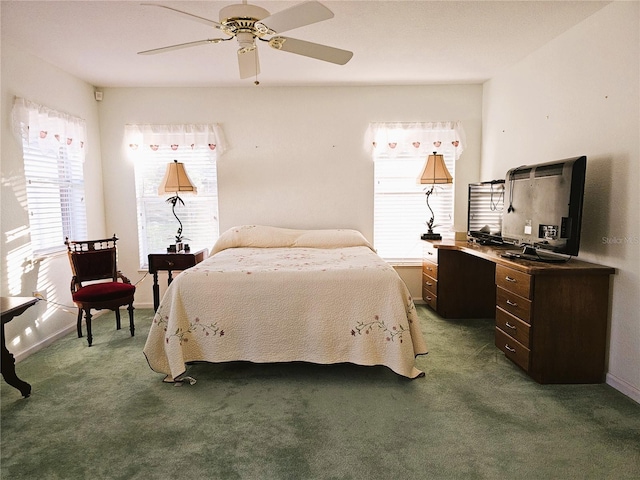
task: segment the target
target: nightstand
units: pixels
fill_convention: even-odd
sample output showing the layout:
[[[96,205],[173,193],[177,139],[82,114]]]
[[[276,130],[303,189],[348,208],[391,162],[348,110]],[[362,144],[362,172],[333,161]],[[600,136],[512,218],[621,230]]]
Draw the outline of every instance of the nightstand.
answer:
[[[175,253],[152,253],[148,255],[148,267],[149,273],[152,273],[154,278],[153,290],[154,304],[154,310],[157,310],[160,302],[160,294],[158,282],[158,271],[168,271],[168,286],[173,280],[172,271],[182,271],[194,266],[198,263],[205,259],[208,253],[208,249],[203,249],[195,252]]]

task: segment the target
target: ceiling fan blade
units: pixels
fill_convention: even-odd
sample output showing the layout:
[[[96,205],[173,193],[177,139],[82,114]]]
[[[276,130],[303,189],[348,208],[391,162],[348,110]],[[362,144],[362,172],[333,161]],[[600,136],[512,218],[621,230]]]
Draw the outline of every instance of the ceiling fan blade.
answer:
[[[268,41],[269,45],[275,49],[313,58],[332,63],[342,65],[346,64],[352,57],[353,53],[349,51],[297,39],[284,37],[274,37]]]
[[[258,52],[257,48],[254,48],[253,50],[241,52],[241,50],[238,51],[238,59],[240,78],[243,79],[252,77],[256,77],[260,72]]]
[[[332,11],[317,1],[310,1],[299,4],[278,12],[256,23],[257,30],[270,34],[279,33],[332,18],[334,15]]]
[[[159,4],[151,3],[141,3],[141,5],[146,6],[151,6],[163,8],[179,14],[184,16],[192,20],[200,22],[218,29],[222,29],[223,25],[215,21],[186,12],[167,6]]]
[[[207,39],[179,44],[163,47],[138,52],[139,55],[152,55],[185,48],[212,43],[218,43],[225,39]]]

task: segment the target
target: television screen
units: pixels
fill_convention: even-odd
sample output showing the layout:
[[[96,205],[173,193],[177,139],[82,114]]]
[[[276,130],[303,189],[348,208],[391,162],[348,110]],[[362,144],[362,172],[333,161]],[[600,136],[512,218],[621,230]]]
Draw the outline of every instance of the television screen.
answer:
[[[502,244],[502,239],[501,235],[502,227],[502,219],[504,204],[505,183],[503,179],[485,182],[469,184],[468,189],[467,234],[469,239],[478,243],[485,244]]]
[[[579,250],[586,166],[586,155],[558,161],[514,168],[507,172],[505,187],[505,207],[502,220],[502,237],[505,242],[528,248],[528,252],[541,250],[573,256],[577,255]]]

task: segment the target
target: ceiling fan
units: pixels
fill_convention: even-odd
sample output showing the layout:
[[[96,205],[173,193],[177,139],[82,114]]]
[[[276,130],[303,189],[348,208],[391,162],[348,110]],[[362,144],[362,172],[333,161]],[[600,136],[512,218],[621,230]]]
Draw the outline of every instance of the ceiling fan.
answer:
[[[229,36],[225,38],[211,38],[137,52],[141,55],[151,55],[206,44],[213,44],[236,39],[239,45],[237,55],[241,79],[256,77],[260,71],[256,39],[262,41],[274,49],[309,57],[340,65],[346,64],[353,56],[352,52],[328,46],[278,35],[283,32],[329,19],[334,16],[333,12],[319,2],[313,0],[298,4],[271,15],[266,9],[250,4],[243,0],[242,4],[229,5],[220,10],[218,22],[164,5],[144,2],[142,5],[162,8],[190,19],[214,27]]]

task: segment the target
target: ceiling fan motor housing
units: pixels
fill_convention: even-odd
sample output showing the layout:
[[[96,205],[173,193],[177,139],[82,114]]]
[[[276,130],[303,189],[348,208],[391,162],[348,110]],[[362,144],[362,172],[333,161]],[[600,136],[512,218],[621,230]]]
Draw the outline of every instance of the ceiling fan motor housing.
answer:
[[[267,18],[271,14],[266,10],[258,6],[247,4],[228,5],[220,10],[220,22],[225,28],[225,33],[236,37],[240,48],[239,53],[245,53],[255,49],[254,37],[258,34],[255,27],[255,23],[263,18]]]
[[[258,6],[247,4],[236,4],[227,6],[221,9],[219,15],[220,23],[224,24],[231,21],[246,20],[253,20],[253,22],[264,19],[270,15],[268,11]]]

